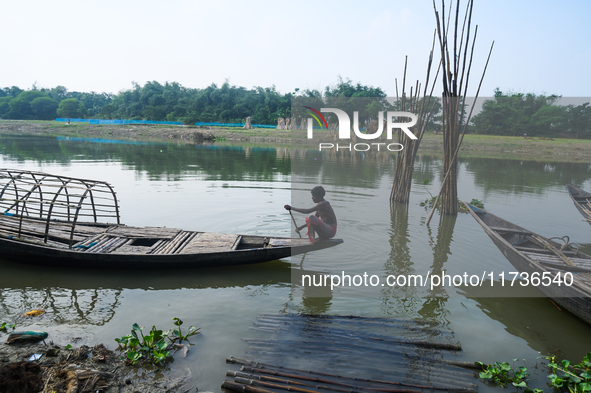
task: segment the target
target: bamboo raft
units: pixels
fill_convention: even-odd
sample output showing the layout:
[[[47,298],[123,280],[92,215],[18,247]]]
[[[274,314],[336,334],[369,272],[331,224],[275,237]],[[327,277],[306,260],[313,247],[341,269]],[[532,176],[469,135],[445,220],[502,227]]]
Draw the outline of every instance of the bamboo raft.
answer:
[[[373,391],[378,392],[476,392],[476,386],[473,381],[474,364],[454,360],[462,346],[452,342],[453,333],[434,322],[384,318],[367,318],[355,316],[332,316],[289,314],[261,314],[252,328],[264,334],[264,338],[252,338],[244,339],[250,346],[245,355],[252,360],[234,357],[226,359],[227,363],[241,365],[240,370],[228,370],[227,376],[233,378],[223,382],[222,388],[232,391],[259,393],[279,392],[285,389],[302,393]]]
[[[589,193],[572,185],[566,185],[570,196],[574,204],[577,209],[583,216],[586,221],[591,225],[591,193]]]
[[[80,267],[146,268],[191,267],[211,267],[265,262],[333,246],[343,242],[339,239],[313,244],[303,239],[201,232],[162,227],[134,227],[121,224],[119,207],[113,187],[107,182],[53,175],[38,172],[4,169],[0,169],[0,226],[0,250],[2,258],[19,262]]]

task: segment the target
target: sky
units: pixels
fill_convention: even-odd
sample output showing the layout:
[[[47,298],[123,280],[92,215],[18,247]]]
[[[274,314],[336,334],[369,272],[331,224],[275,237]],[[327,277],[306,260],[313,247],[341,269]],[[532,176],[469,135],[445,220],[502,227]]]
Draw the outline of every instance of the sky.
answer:
[[[390,96],[396,96],[396,78],[401,85],[405,59],[408,55],[407,83],[425,80],[426,67],[436,25],[432,0],[406,1],[230,1],[171,0],[165,1],[137,0],[89,0],[17,1],[0,0],[0,87],[18,86],[23,89],[65,86],[69,91],[117,93],[132,88],[132,81],[142,85],[148,81],[177,82],[188,88],[202,88],[227,81],[232,85],[249,88],[274,86],[281,94],[306,89],[322,90],[337,83],[339,78],[383,89]],[[590,29],[591,2],[586,0],[561,2],[540,0],[475,0],[472,22],[478,29],[468,95],[475,95],[492,41],[494,47],[479,96],[492,96],[496,87],[505,92],[561,95],[565,97],[591,97],[591,79],[588,75],[591,62]],[[461,0],[462,13],[467,0]],[[441,0],[437,0],[437,7],[441,10]],[[440,49],[436,46],[436,61]]]

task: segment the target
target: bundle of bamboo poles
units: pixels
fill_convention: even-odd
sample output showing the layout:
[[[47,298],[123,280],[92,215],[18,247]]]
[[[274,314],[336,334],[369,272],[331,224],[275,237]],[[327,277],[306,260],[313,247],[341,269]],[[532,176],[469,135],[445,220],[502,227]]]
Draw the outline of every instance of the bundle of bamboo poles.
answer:
[[[225,381],[222,387],[229,390],[263,393],[270,391],[293,390],[303,393],[331,391],[353,392],[366,390],[389,392],[431,392],[440,390],[470,392],[475,390],[471,369],[473,364],[455,361],[455,354],[462,349],[459,344],[450,342],[454,335],[438,322],[388,318],[333,315],[281,314],[261,314],[252,328],[265,336],[245,339],[249,346],[246,356],[257,361],[231,358],[226,362],[244,365],[240,371],[229,371],[227,375],[234,377],[234,381]],[[316,371],[301,370],[302,363]],[[375,375],[382,375],[384,380],[376,380]]]
[[[427,94],[433,58],[433,52],[435,41],[434,35],[433,45],[429,57],[426,78],[422,98],[420,92],[421,86],[418,80],[413,90],[412,86],[410,90],[410,96],[406,96],[406,83],[407,59],[406,57],[403,78],[402,95],[400,99],[398,96],[398,87],[396,88],[397,100],[397,104],[401,111],[409,111],[417,115],[417,123],[415,124],[413,132],[417,139],[412,139],[405,133],[400,130],[398,132],[398,143],[404,146],[404,150],[402,154],[397,154],[395,172],[390,197],[391,201],[407,203],[409,199],[412,182],[412,177],[414,170],[414,164],[417,152],[427,126],[436,108],[437,100],[432,96],[439,69],[438,70],[429,93]]]
[[[446,22],[445,7],[445,0],[442,0],[441,15],[433,1],[437,26],[437,34],[441,52],[442,79],[443,89],[442,95],[444,162],[444,179],[432,211],[427,223],[428,224],[440,197],[442,197],[442,214],[457,214],[457,155],[473,111],[474,105],[472,105],[469,115],[465,118],[466,100],[478,26],[476,26],[473,38],[471,34],[473,0],[468,1],[463,20],[461,32],[459,31],[460,13],[460,0],[456,4],[453,32],[453,39],[449,40],[450,29],[451,3]],[[476,101],[483,80],[494,43],[493,41],[474,100]],[[468,57],[468,47],[472,40],[471,50]],[[453,44],[452,52],[450,56],[450,44]]]
[[[437,392],[442,391],[453,393],[476,393],[476,386],[471,383],[463,385],[450,380],[446,385],[439,385],[439,381],[434,382],[429,381],[422,383],[403,382],[373,379],[346,375],[341,375],[309,370],[304,370],[257,362],[251,360],[233,357],[226,359],[227,363],[243,365],[240,371],[227,370],[226,376],[233,377],[235,381],[225,380],[221,388],[232,391],[258,393],[267,393],[285,390],[301,393],[317,393],[329,391],[347,393],[368,391],[373,392],[406,393]]]

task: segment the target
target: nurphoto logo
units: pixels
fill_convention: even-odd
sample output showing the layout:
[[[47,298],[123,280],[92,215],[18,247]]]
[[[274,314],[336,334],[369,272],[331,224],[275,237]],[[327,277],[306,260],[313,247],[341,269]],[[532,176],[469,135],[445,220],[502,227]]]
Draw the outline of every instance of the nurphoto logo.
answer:
[[[313,122],[315,119],[321,129],[329,129],[326,119],[322,113],[329,112],[335,114],[338,120],[338,140],[351,140],[351,123],[349,115],[343,110],[335,108],[321,108],[320,111],[308,106],[303,106],[312,112],[306,112],[313,117],[307,119],[307,139],[313,139]],[[410,112],[391,111],[387,111],[385,124],[386,132],[386,139],[391,142],[394,130],[400,129],[411,139],[415,140],[418,138],[408,129],[416,124],[418,119],[416,115]],[[402,151],[404,147],[401,143],[386,143],[382,142],[362,143],[337,144],[324,142],[319,144],[319,150],[327,149],[365,151],[372,149],[380,150],[380,147],[385,147],[389,151]],[[377,131],[370,133],[366,133],[361,130],[359,126],[359,111],[353,111],[353,132],[357,138],[365,140],[374,140],[378,139],[382,136],[384,129],[384,111],[378,111]],[[400,122],[399,118],[410,118],[409,122]]]

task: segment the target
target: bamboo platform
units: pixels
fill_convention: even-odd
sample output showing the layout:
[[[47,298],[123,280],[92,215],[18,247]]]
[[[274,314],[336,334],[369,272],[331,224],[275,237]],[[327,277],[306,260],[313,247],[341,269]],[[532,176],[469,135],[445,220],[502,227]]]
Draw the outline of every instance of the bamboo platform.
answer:
[[[383,318],[367,318],[352,316],[328,316],[293,314],[260,314],[252,329],[264,334],[264,338],[246,338],[249,348],[245,354],[248,359],[233,357],[226,359],[227,363],[239,365],[241,370],[227,370],[228,379],[221,385],[225,390],[258,393],[280,392],[286,390],[304,393],[375,391],[373,392],[476,392],[476,386],[473,382],[474,364],[454,360],[462,347],[453,341],[453,333],[436,322]]]
[[[34,243],[43,243],[44,236],[49,235],[47,244],[62,248],[68,248],[71,237],[75,242],[71,248],[76,251],[108,254],[112,253],[135,254],[194,254],[218,252],[235,250],[242,239],[241,235],[185,231],[173,228],[149,227],[135,227],[120,225],[91,226],[82,224],[78,224],[73,231],[66,223],[62,224],[53,222],[46,232],[46,222],[41,220],[0,215],[0,235],[17,238]]]

